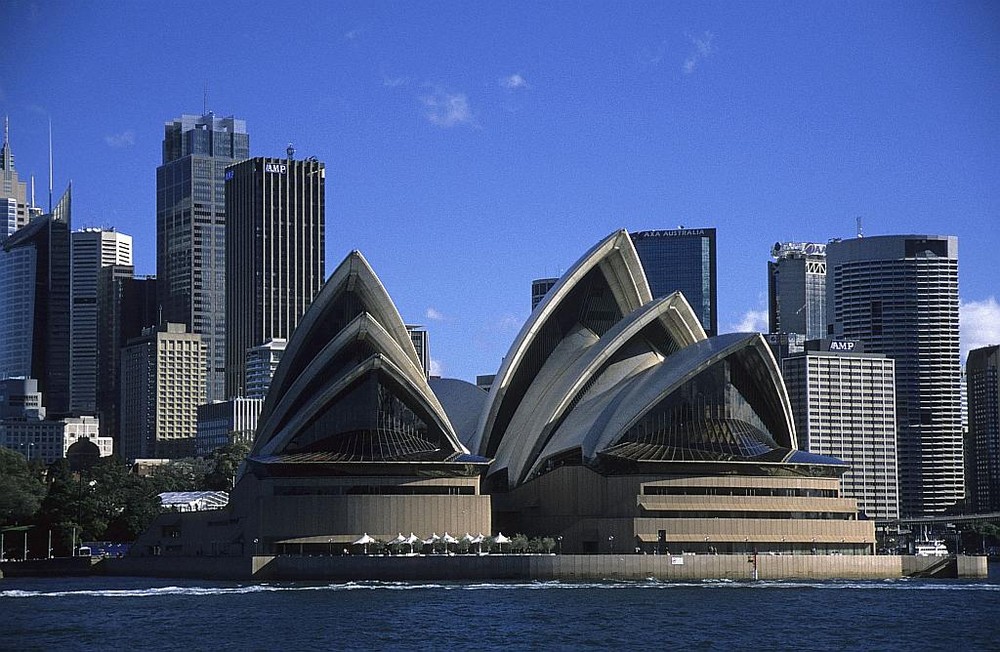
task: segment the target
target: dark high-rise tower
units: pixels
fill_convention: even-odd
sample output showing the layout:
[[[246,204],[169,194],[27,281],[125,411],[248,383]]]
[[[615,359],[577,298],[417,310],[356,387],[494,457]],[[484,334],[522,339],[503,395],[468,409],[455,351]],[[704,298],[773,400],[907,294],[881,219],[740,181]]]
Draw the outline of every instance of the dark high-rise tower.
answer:
[[[162,165],[157,169],[157,272],[163,321],[187,324],[190,331],[202,335],[207,348],[207,393],[209,401],[224,399],[225,329],[225,167],[249,157],[249,138],[244,121],[231,117],[221,119],[210,113],[201,117],[186,115],[165,124]]]
[[[959,352],[958,239],[952,236],[900,235],[857,238],[827,244],[827,314],[829,334],[845,339],[863,341],[866,351],[883,354],[896,360],[897,444],[901,516],[941,513],[964,498]]]
[[[277,338],[290,339],[293,330],[321,288],[325,279],[324,253],[325,235],[325,165],[314,159],[295,161],[289,148],[289,159],[253,158],[234,165],[226,173],[226,397],[233,397],[245,394],[246,350]]]
[[[779,243],[773,247],[771,254],[777,260],[768,262],[769,318],[769,332],[774,333],[796,333],[810,340],[820,339],[826,336],[826,245],[813,243]]]
[[[71,188],[67,190],[51,213],[38,217],[5,239],[0,248],[0,377],[21,376],[38,379],[48,416],[56,418],[70,413],[70,230]]]
[[[1000,512],[1000,344],[972,350],[969,354],[966,369],[967,374],[969,427],[968,440],[969,449],[966,454],[968,487],[967,497],[969,506],[975,512]]]
[[[97,355],[100,381],[97,391],[97,407],[102,435],[114,438],[120,454],[121,441],[119,430],[120,416],[119,405],[121,397],[120,374],[121,351],[128,341],[141,335],[143,328],[156,326],[158,322],[158,312],[155,277],[133,277],[133,265],[110,265],[102,268],[99,273],[97,296],[98,330]]]
[[[694,229],[681,229],[674,230],[639,231],[630,235],[641,262],[654,298],[665,296],[675,291],[682,291],[709,337],[718,334],[716,254],[716,228]]]

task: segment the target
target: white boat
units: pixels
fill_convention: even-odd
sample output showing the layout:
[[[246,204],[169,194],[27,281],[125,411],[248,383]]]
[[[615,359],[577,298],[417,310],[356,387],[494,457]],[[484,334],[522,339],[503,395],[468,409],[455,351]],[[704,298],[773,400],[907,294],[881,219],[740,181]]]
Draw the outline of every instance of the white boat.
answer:
[[[915,550],[914,554],[917,556],[934,556],[936,557],[949,555],[948,550],[943,541],[938,539],[930,540],[924,540],[915,542]]]

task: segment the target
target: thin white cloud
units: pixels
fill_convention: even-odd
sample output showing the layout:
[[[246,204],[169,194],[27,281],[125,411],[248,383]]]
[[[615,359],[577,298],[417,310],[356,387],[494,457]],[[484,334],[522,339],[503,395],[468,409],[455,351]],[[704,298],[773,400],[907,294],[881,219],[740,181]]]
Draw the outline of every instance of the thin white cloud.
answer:
[[[691,74],[701,62],[715,52],[715,48],[712,42],[714,37],[711,32],[705,31],[702,35],[698,36],[688,35],[688,39],[694,47],[692,51],[685,60],[683,66],[683,71],[687,74]]]
[[[403,76],[399,76],[395,77],[383,76],[383,86],[390,88],[396,88],[408,85],[410,81],[408,77]]]
[[[433,307],[428,307],[425,312],[425,317],[430,320],[437,321],[441,321],[445,320],[445,316],[443,314]]]
[[[742,316],[740,321],[731,328],[732,332],[758,332],[763,333],[768,331],[768,314],[767,310],[751,310],[746,311]]]
[[[356,28],[344,33],[344,38],[347,40],[354,40],[360,36],[362,30]]]
[[[475,125],[467,96],[463,93],[451,93],[438,89],[433,94],[421,96],[420,100],[425,110],[425,117],[433,124],[443,127],[451,127],[463,124]]]
[[[110,147],[115,148],[123,148],[132,147],[135,143],[135,133],[131,130],[127,130],[117,134],[107,135],[104,138],[105,143]]]
[[[530,87],[522,75],[518,73],[515,73],[499,79],[500,86],[506,90],[511,91],[519,89],[526,89]]]
[[[497,330],[501,332],[510,333],[517,333],[521,328],[524,322],[524,318],[511,314],[501,316],[496,324]]]
[[[991,296],[981,301],[960,302],[961,358],[963,365],[969,351],[986,346],[1000,344],[1000,304],[995,297]]]
[[[431,356],[429,367],[429,375],[439,377],[443,376],[444,371],[444,367],[441,361]]]

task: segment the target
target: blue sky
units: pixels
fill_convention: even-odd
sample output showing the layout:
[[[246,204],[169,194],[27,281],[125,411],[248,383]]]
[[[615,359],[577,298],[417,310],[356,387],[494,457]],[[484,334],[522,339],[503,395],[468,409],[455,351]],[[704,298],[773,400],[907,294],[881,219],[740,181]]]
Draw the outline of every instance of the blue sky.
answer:
[[[155,182],[164,122],[185,113],[209,110],[247,120],[252,155],[281,155],[291,141],[300,157],[314,155],[327,163],[328,272],[352,249],[361,249],[382,279],[406,320],[428,326],[434,363],[442,374],[467,379],[494,371],[530,310],[530,279],[557,275],[612,230],[712,226],[718,228],[720,329],[766,328],[766,264],[773,241],[852,237],[859,215],[866,234],[923,233],[958,235],[964,347],[1000,342],[1000,218],[1000,5],[989,2],[719,2],[273,3],[32,2],[5,0],[1,25],[0,112],[10,116],[12,146],[21,175],[35,174],[39,202],[46,194],[48,119],[53,125],[56,193],[74,181],[74,227],[113,226],[134,237],[137,272],[155,273]]]

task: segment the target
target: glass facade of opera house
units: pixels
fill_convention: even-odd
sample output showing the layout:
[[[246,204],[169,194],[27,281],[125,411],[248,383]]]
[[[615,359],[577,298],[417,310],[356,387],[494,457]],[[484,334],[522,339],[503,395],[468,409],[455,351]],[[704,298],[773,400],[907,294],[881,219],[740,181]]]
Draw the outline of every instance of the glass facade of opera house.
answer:
[[[653,298],[628,233],[619,230],[595,245],[545,294],[507,353],[488,393],[467,382],[426,378],[404,325],[381,283],[359,252],[352,253],[330,277],[289,342],[266,399],[252,451],[226,509],[206,514],[164,514],[134,547],[141,554],[274,554],[292,552],[337,553],[364,534],[387,541],[403,534],[516,532],[558,538],[563,553],[692,553],[871,554],[874,544],[874,524],[858,518],[856,501],[840,496],[840,476],[848,467],[838,459],[798,451],[788,398],[775,361],[760,334],[729,334],[709,338],[682,293]]]

